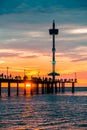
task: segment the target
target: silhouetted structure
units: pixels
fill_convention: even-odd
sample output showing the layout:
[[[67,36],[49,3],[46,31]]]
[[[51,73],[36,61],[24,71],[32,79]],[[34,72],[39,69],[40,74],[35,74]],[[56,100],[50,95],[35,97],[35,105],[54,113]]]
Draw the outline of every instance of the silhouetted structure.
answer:
[[[59,30],[57,29],[55,29],[55,21],[53,20],[52,28],[53,27],[52,29],[49,29],[49,34],[53,36],[53,40],[52,53],[52,72],[48,74],[48,75],[53,77],[53,81],[55,81],[55,76],[59,76],[59,74],[55,72],[55,66],[56,62],[55,57],[55,50],[56,52],[55,45],[55,35],[58,35]]]
[[[52,26],[53,28],[49,30],[49,34],[53,36],[53,40],[52,53],[53,54],[52,57],[52,72],[47,75],[52,76],[52,80],[50,77],[49,79],[47,78],[46,77],[41,79],[41,77],[37,78],[38,77],[32,77],[31,80],[28,80],[28,78],[25,74],[25,69],[24,72],[24,76],[22,79],[21,76],[15,76],[15,77],[14,79],[10,73],[10,77],[8,74],[8,71],[9,67],[7,67],[7,76],[5,75],[4,77],[3,72],[0,76],[0,95],[1,97],[1,93],[2,83],[8,83],[8,96],[12,95],[11,94],[11,90],[10,92],[11,87],[11,83],[16,83],[17,85],[17,96],[19,96],[19,84],[22,83],[24,84],[24,95],[26,95],[26,84],[29,83],[31,84],[31,90],[30,94],[33,95],[34,93],[39,94],[39,93],[44,94],[48,94],[53,93],[51,94],[56,93],[54,94],[62,92],[63,94],[65,91],[65,85],[66,83],[70,83],[72,86],[72,93],[74,93],[75,89],[75,84],[77,81],[76,76],[76,72],[75,75],[75,79],[55,79],[55,76],[59,76],[59,74],[55,72],[55,66],[56,62],[55,57],[55,35],[59,34],[58,33],[58,29],[55,29],[55,22],[53,19],[53,26]],[[35,87],[34,88],[32,87],[34,83]]]
[[[31,93],[29,94],[33,95],[34,93],[37,94],[51,94],[55,93],[56,94],[61,92],[64,93],[65,91],[65,84],[68,83],[72,84],[72,93],[74,93],[75,89],[74,90],[75,84],[77,81],[77,79],[61,79],[55,80],[55,82],[51,79],[44,78],[46,79],[37,78],[29,80],[27,79],[2,79],[4,78],[0,79],[0,97],[1,95],[1,91],[2,83],[8,83],[8,96],[12,95],[11,94],[11,83],[16,83],[17,85],[17,96],[19,96],[19,84],[22,83],[24,84],[24,95],[26,95],[26,84],[29,83],[31,84]],[[32,87],[34,83],[35,87],[34,88]]]

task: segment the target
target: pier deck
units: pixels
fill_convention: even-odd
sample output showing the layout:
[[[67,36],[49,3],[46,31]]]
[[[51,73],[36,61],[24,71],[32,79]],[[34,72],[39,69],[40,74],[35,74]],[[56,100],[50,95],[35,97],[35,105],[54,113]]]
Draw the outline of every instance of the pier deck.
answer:
[[[7,79],[1,78],[0,81],[0,97],[1,95],[2,83],[7,83],[8,85],[8,96],[10,96],[11,83],[16,83],[17,85],[17,97],[19,94],[19,84],[22,83],[24,84],[24,95],[26,95],[26,84],[31,84],[31,94],[33,94],[33,91],[35,91],[37,95],[38,93],[39,95],[39,86],[42,86],[40,87],[41,89],[41,94],[44,94],[55,93],[55,94],[61,91],[63,94],[65,91],[65,84],[70,83],[72,88],[72,93],[76,92],[75,91],[75,84],[77,81],[77,79],[56,79],[54,82],[53,80],[49,78],[50,79],[44,78],[46,79],[36,78],[30,80],[26,79]],[[35,89],[33,90],[32,84],[33,86],[33,84],[35,85]]]

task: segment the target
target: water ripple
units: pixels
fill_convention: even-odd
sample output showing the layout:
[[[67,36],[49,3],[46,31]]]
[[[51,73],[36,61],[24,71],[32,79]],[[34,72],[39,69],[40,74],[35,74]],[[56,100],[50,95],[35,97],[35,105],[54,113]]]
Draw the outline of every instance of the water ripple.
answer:
[[[0,100],[0,130],[75,130],[86,130],[87,128],[87,96],[68,95],[54,95],[48,94],[50,95],[38,95],[30,97],[20,97],[2,98]]]

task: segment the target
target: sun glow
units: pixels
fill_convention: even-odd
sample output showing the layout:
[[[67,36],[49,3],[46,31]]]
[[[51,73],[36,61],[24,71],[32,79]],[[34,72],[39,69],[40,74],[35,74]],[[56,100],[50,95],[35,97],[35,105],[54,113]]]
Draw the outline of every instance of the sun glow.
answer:
[[[31,87],[31,83],[26,83],[26,87],[29,88]]]

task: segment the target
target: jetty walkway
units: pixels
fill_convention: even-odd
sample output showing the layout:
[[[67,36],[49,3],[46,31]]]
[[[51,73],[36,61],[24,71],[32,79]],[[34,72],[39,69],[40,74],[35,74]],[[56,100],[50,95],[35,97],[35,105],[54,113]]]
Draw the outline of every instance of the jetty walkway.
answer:
[[[19,85],[21,82],[24,86],[24,95],[26,95],[26,85],[29,84],[31,85],[30,89],[31,88],[30,92],[32,96],[34,94],[32,93],[39,94],[51,94],[49,93],[56,94],[61,92],[63,93],[65,92],[65,88],[67,83],[69,83],[71,86],[71,92],[74,93],[75,91],[75,84],[77,81],[77,79],[55,79],[55,81],[54,81],[50,78],[42,78],[32,77],[32,79],[30,80],[26,79],[28,78],[20,79],[16,79],[18,78],[12,79],[4,78],[0,78],[0,97],[2,93],[2,90],[1,92],[3,85],[2,87],[2,83],[6,83],[8,84],[7,89],[8,87],[8,96],[12,95],[11,94],[11,90],[10,92],[11,87],[11,83],[16,83],[17,91],[17,96],[19,96]],[[35,86],[33,89],[33,85]]]

